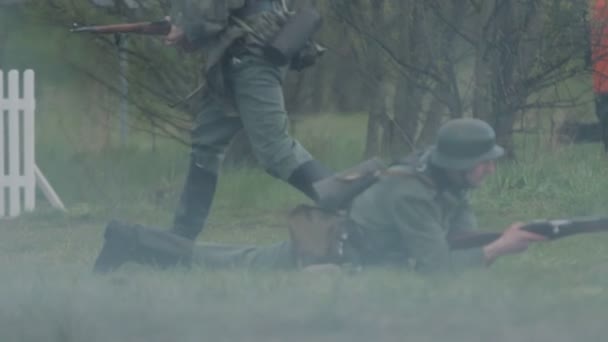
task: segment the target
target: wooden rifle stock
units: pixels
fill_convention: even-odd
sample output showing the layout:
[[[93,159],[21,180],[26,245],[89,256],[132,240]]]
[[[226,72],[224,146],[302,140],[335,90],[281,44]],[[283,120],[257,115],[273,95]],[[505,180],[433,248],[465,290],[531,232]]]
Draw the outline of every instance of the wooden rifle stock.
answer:
[[[608,217],[587,217],[585,218],[579,218],[560,220],[543,220],[533,221],[523,226],[522,229],[545,237],[550,240],[553,240],[568,236],[577,234],[603,231],[608,232]],[[499,238],[503,234],[496,232],[467,232],[448,237],[448,243],[451,249],[455,250],[472,248],[485,246]]]
[[[83,33],[85,32],[99,34],[133,33],[148,35],[167,35],[171,29],[171,22],[164,20],[156,21],[118,24],[94,26],[79,26],[75,24],[74,27],[69,31],[76,33]]]

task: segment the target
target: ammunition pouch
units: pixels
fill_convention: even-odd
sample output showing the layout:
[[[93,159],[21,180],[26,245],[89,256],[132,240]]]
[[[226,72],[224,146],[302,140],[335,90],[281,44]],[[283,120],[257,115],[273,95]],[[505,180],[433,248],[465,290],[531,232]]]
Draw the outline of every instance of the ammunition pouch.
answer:
[[[302,61],[299,63],[310,65],[311,56],[318,57],[317,46],[310,41],[315,32],[321,27],[321,16],[317,11],[311,8],[307,8],[301,10],[290,16],[288,20],[277,35],[270,40],[264,48],[264,53],[270,62],[279,66],[284,66],[291,62],[295,56],[300,55],[299,59],[307,59],[310,61]],[[302,55],[303,50],[308,46],[309,51]]]
[[[290,237],[293,247],[295,259],[298,267],[304,267],[316,264],[342,264],[346,262],[353,262],[357,260],[356,253],[348,244],[349,234],[349,226],[351,222],[348,218],[335,212],[312,206],[306,205],[300,205],[291,211],[289,215],[289,229]]]
[[[244,41],[244,46],[253,46],[264,49],[274,37],[278,35],[287,22],[289,18],[287,14],[274,11],[264,11],[241,18],[239,17],[231,17],[236,24],[247,32]]]
[[[327,49],[311,40],[307,42],[307,43],[301,51],[291,58],[290,69],[300,71],[309,67],[315,64],[319,58],[323,55],[326,50]]]
[[[243,17],[236,16],[232,17],[236,25],[248,32],[243,42],[245,46],[261,49],[261,54],[271,63],[280,67],[292,64],[291,69],[301,70],[314,64],[326,49],[312,41],[312,37],[321,25],[321,16],[317,11],[311,8],[305,8],[291,15],[275,11],[263,11]]]

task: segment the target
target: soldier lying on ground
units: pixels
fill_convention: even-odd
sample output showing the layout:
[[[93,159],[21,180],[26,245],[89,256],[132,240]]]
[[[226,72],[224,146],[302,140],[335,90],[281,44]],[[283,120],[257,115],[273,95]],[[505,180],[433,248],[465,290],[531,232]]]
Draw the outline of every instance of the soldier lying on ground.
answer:
[[[450,250],[447,240],[450,234],[476,229],[476,221],[468,200],[469,191],[482,184],[486,177],[495,172],[495,160],[503,155],[503,149],[495,143],[495,133],[487,123],[474,119],[454,119],[445,124],[439,129],[436,144],[414,161],[397,163],[382,172],[378,180],[353,199],[347,215],[340,215],[324,210],[293,214],[297,222],[291,228],[291,240],[265,246],[250,246],[205,244],[195,245],[192,241],[167,232],[114,221],[108,225],[105,234],[105,243],[94,267],[95,272],[111,271],[125,262],[130,261],[161,266],[200,264],[207,267],[245,267],[275,269],[290,269],[323,262],[352,263],[363,266],[380,265],[413,265],[420,272],[458,269],[464,266],[489,265],[500,256],[524,251],[530,243],[546,238],[521,229],[522,224],[516,223],[505,230],[500,238],[480,248],[455,251]]]

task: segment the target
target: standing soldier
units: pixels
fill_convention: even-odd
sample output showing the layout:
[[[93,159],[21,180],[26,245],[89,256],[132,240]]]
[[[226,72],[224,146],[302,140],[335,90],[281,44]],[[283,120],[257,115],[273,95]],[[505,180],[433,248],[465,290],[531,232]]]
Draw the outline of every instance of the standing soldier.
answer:
[[[284,102],[282,84],[287,65],[272,63],[264,52],[271,40],[276,38],[296,14],[289,11],[284,0],[174,0],[171,18],[172,29],[165,39],[166,44],[182,47],[187,50],[201,49],[205,55],[205,87],[192,98],[197,115],[192,133],[191,158],[188,173],[175,216],[172,232],[193,241],[202,230],[209,212],[216,188],[220,165],[226,148],[230,141],[240,129],[244,129],[251,144],[254,155],[269,174],[285,181],[315,201],[317,197],[311,184],[331,174],[330,170],[313,158],[309,152],[288,133],[288,119]],[[306,36],[307,46],[291,59],[291,67],[299,70],[310,64],[310,57],[320,50]]]
[[[190,241],[162,231],[116,222],[110,223],[105,233],[105,242],[94,268],[95,272],[107,272],[128,261],[168,266],[179,264],[199,264],[210,267],[245,267],[279,269],[288,269],[330,260],[363,265],[414,265],[416,270],[424,273],[457,269],[464,267],[490,265],[497,257],[523,251],[532,242],[544,240],[542,236],[521,229],[522,224],[513,224],[497,239],[481,247],[455,251],[450,249],[448,241],[451,234],[466,234],[476,229],[476,221],[468,200],[468,194],[495,171],[495,160],[503,154],[503,149],[495,143],[495,133],[487,123],[474,119],[454,119],[442,126],[439,131],[436,144],[415,163],[399,163],[384,170],[376,181],[353,199],[347,219],[323,210],[306,212],[299,216],[305,224],[291,224],[291,240],[267,246],[240,246],[205,244],[195,245]]]

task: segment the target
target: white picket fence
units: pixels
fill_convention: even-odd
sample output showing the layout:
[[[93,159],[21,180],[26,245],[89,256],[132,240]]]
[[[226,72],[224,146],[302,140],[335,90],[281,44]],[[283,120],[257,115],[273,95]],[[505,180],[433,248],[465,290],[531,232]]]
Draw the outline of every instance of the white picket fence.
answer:
[[[0,123],[0,217],[16,217],[24,210],[29,211],[35,209],[35,195],[36,183],[35,179],[34,128],[35,95],[34,90],[34,74],[33,70],[27,70],[21,74],[16,70],[9,71],[6,78],[4,72],[0,70]]]
[[[36,186],[39,186],[54,207],[65,211],[65,207],[42,173],[35,164],[35,128],[34,119],[36,103],[34,89],[35,75],[32,70],[27,70],[22,73],[16,70],[12,70],[7,73],[0,70],[0,218],[7,217],[16,217],[24,211],[33,211],[36,204]]]

